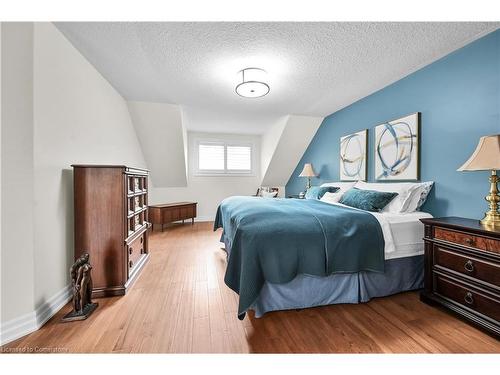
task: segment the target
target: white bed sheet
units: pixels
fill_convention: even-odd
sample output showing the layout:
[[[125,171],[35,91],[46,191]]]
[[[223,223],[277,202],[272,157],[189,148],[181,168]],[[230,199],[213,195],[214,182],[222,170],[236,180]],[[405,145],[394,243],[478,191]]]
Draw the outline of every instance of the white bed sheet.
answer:
[[[378,213],[374,215],[380,220],[381,216],[388,224],[388,228],[384,233],[384,240],[386,241],[385,252],[385,260],[420,255],[424,253],[424,244],[423,240],[424,234],[424,226],[419,219],[433,217],[429,213],[421,212],[414,212],[412,213],[400,213],[396,214],[392,213]],[[390,231],[390,235],[386,232]],[[388,244],[389,241],[393,243]]]
[[[423,218],[432,218],[431,214],[417,211],[410,213],[383,213],[364,211],[370,213],[379,221],[383,234],[385,243],[385,247],[384,251],[386,260],[419,255],[423,254],[424,250],[424,244],[423,240],[424,234],[424,226],[419,220]],[[325,203],[326,204],[344,205],[340,203]]]

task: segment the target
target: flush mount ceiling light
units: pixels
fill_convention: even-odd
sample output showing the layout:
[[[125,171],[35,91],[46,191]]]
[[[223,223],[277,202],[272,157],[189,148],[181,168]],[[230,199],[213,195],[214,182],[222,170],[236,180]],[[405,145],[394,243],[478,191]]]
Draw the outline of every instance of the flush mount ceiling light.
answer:
[[[268,94],[270,90],[270,88],[268,84],[264,82],[266,77],[266,73],[263,69],[257,68],[245,68],[238,73],[242,75],[242,82],[237,85],[234,91],[239,95],[246,98],[255,98],[262,97]]]

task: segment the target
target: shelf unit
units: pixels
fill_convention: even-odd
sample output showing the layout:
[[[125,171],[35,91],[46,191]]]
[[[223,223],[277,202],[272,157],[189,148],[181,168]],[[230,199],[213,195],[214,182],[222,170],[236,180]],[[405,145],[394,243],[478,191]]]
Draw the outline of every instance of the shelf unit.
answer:
[[[93,268],[93,297],[101,297],[125,294],[149,258],[148,239],[148,229],[150,225],[148,219],[148,171],[144,169],[132,168],[121,165],[73,165],[74,173],[75,239],[75,259],[85,252],[90,253],[90,262]]]

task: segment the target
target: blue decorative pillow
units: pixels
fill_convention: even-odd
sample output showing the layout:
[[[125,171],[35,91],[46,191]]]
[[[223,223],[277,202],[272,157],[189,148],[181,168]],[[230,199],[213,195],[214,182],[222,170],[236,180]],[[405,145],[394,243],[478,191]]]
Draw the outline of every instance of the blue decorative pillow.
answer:
[[[372,190],[364,190],[353,188],[345,192],[341,198],[340,203],[356,208],[368,211],[379,212],[399,194],[395,192],[383,192]]]
[[[330,192],[333,193],[339,190],[339,188],[338,187],[326,186],[324,187],[316,186],[308,189],[305,195],[306,200],[307,199],[314,199],[318,200],[322,198],[322,197],[326,192]]]

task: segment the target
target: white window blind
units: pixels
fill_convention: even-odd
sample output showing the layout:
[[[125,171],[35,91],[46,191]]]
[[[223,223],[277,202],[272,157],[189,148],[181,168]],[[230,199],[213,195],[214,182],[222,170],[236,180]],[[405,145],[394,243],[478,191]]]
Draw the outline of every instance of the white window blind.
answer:
[[[227,146],[227,170],[244,171],[251,171],[251,146]]]
[[[223,144],[206,144],[200,143],[198,151],[199,165],[199,170],[214,171],[224,171],[225,167],[225,163],[224,156],[225,152]]]
[[[252,161],[253,145],[250,143],[228,142],[224,140],[211,139],[209,140],[199,140],[197,143],[197,174],[204,175],[211,175],[209,174],[219,175],[223,174],[230,175],[253,174],[253,165]]]

